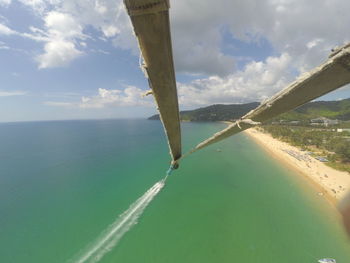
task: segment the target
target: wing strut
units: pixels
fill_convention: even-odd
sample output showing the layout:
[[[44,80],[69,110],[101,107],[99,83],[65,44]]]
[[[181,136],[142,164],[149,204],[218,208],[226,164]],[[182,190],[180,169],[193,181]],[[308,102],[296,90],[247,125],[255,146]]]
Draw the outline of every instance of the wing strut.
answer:
[[[187,154],[192,153],[211,144],[222,140],[265,121],[296,108],[323,95],[350,83],[350,43],[336,50],[329,56],[328,60],[318,67],[311,71],[303,74],[295,81],[288,86],[283,90],[272,97],[253,110],[248,113],[239,120],[235,122],[206,140],[200,143]]]
[[[350,43],[340,48],[336,49],[322,65],[307,73],[305,73],[283,90],[272,97],[223,130],[202,142],[185,155],[181,156],[181,140],[179,114],[176,85],[173,61],[169,20],[169,0],[124,0],[136,34],[144,60],[143,67],[149,79],[149,83],[156,101],[160,115],[162,121],[167,135],[173,163],[170,170],[177,167],[177,161],[196,151],[261,123],[281,114],[296,108],[323,95],[350,83]]]
[[[160,118],[162,122],[167,136],[173,163],[175,163],[181,156],[181,135],[178,102],[172,50],[170,29],[169,14],[168,10],[170,6],[168,0],[124,0],[125,5],[132,22],[134,29],[144,61],[143,68],[147,77],[159,110]]]

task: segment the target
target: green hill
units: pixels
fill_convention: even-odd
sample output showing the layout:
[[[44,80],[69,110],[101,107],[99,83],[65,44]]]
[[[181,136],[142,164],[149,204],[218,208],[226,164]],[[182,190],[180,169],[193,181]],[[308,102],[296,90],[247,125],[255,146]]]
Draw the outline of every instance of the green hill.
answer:
[[[183,121],[218,121],[233,120],[238,118],[242,116],[259,105],[256,101],[252,103],[244,104],[236,104],[228,105],[218,104],[196,109],[195,110],[183,111],[180,112],[180,119]],[[159,120],[159,114],[150,117],[149,120]]]
[[[287,121],[296,120],[307,120],[320,117],[324,117],[332,119],[346,120],[350,120],[350,98],[338,101],[317,101],[308,103],[292,111],[280,115],[274,119],[278,120],[282,119]],[[225,121],[237,119],[241,117],[260,104],[254,101],[254,103],[225,105],[219,104],[188,111],[181,111],[180,116],[181,120],[186,121]],[[154,115],[148,119],[155,120],[159,120],[159,115]]]
[[[350,120],[350,98],[338,101],[317,101],[308,103],[294,110],[280,115],[274,119],[295,120],[300,120],[311,119],[319,117],[325,117],[331,119]]]

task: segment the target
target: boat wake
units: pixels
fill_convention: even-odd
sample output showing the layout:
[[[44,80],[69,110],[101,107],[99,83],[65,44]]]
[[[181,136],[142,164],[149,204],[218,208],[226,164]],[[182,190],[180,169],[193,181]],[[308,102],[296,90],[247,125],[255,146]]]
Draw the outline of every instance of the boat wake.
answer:
[[[152,200],[160,191],[164,186],[166,178],[156,183],[142,196],[137,200],[110,225],[95,241],[74,260],[71,262],[80,263],[93,263],[97,262],[107,253],[114,247],[116,246],[125,233],[129,231],[133,225],[137,224],[139,218],[142,214],[144,210]]]

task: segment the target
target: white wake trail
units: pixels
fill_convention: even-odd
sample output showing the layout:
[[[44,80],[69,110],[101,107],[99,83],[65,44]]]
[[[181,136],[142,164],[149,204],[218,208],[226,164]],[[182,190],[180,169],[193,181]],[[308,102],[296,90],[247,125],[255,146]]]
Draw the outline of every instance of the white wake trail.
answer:
[[[78,259],[72,262],[79,263],[93,263],[97,262],[108,252],[117,245],[119,241],[123,236],[133,225],[137,224],[139,218],[142,214],[144,210],[152,200],[159,192],[163,187],[165,183],[165,178],[154,185],[142,196],[137,200],[123,213],[117,218],[115,222],[108,227],[93,244],[78,257]]]

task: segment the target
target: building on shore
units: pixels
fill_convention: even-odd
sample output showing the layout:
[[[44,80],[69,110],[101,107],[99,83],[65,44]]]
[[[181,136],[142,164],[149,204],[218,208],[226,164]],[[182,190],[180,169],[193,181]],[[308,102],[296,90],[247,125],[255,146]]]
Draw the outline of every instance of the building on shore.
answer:
[[[337,128],[336,131],[339,132],[350,132],[350,128]]]
[[[318,118],[312,119],[310,120],[310,124],[314,126],[323,126],[328,127],[330,125],[337,125],[341,122],[340,121],[336,119],[336,120],[329,119],[324,117],[320,117]]]

